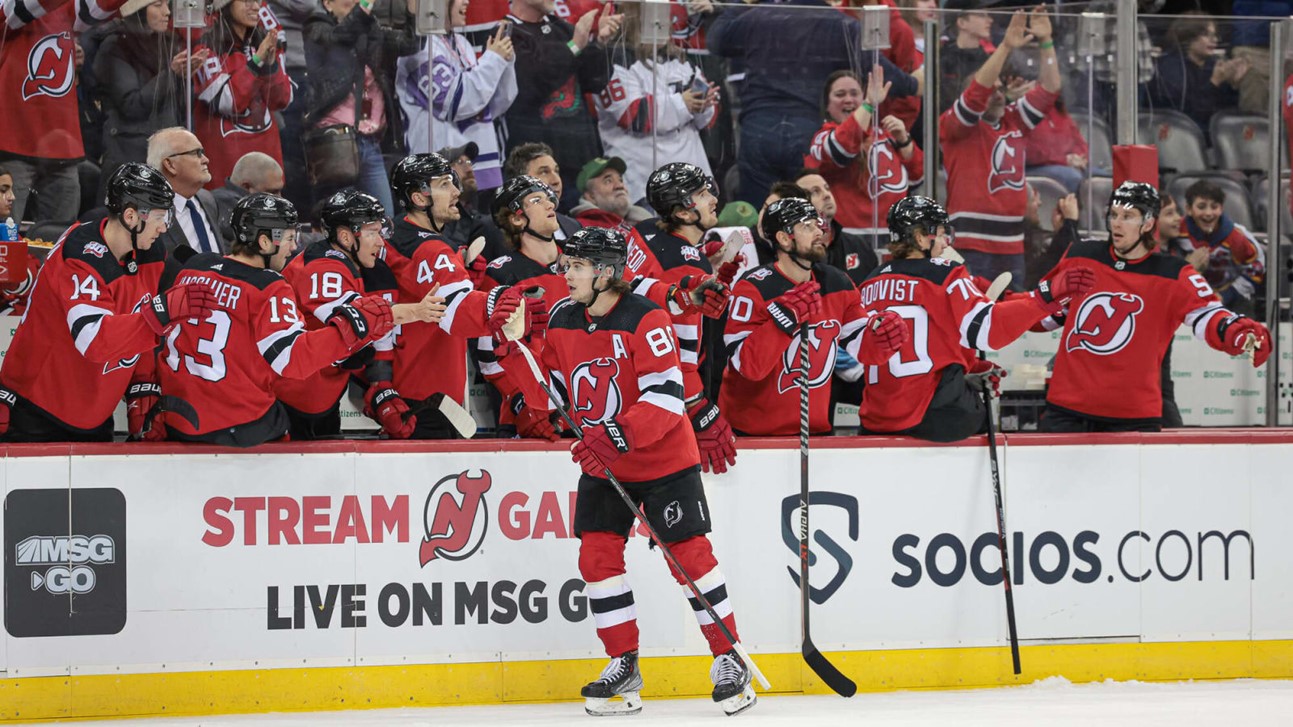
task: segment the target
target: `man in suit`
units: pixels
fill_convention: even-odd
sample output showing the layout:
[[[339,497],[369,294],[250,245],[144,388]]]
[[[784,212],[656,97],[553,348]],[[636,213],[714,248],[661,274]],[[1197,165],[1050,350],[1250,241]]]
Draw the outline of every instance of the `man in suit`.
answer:
[[[274,158],[262,152],[252,151],[242,156],[235,164],[224,186],[211,192],[215,200],[217,213],[215,221],[218,233],[226,242],[234,238],[230,220],[232,211],[239,200],[251,194],[260,193],[282,196],[285,183],[283,168]]]
[[[228,253],[228,245],[216,231],[217,207],[214,195],[202,187],[211,180],[208,159],[200,141],[193,134],[181,127],[171,127],[156,132],[148,139],[147,164],[161,171],[175,192],[174,209],[176,223],[158,238],[170,253],[182,246],[197,252]]]

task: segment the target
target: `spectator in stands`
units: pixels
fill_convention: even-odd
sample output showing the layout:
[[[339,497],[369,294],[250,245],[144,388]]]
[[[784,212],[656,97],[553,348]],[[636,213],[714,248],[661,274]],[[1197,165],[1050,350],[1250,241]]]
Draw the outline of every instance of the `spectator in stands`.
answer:
[[[667,162],[676,161],[692,163],[713,176],[699,131],[711,127],[718,115],[719,87],[708,81],[699,66],[692,64],[683,49],[671,43],[656,45],[638,42],[638,5],[627,9],[626,42],[612,51],[612,76],[607,86],[596,98],[595,103],[601,140],[607,157],[617,157],[627,161],[624,182],[631,200],[642,200],[645,196],[647,178],[655,168]]]
[[[81,190],[77,164],[85,154],[80,128],[77,95],[70,92],[75,85],[76,59],[80,54],[71,34],[114,17],[123,0],[17,0],[0,3],[0,79],[5,79],[0,95],[12,104],[0,137],[0,162],[9,170],[14,182],[15,197],[12,214],[19,221],[26,217],[43,220],[70,221],[77,217]],[[27,210],[28,196],[34,189],[39,195],[39,209]],[[31,78],[28,68],[40,68],[40,76]]]
[[[283,51],[287,73],[296,91],[290,104],[282,113],[281,147],[285,176],[284,197],[292,201],[299,213],[311,210],[312,199],[306,176],[304,150],[302,140],[306,130],[304,115],[309,100],[307,96],[308,78],[306,54],[302,30],[307,19],[319,4],[318,0],[266,0],[267,6],[284,32],[286,47]],[[301,250],[309,245],[298,240]]]
[[[1154,105],[1182,111],[1196,122],[1208,139],[1209,120],[1216,111],[1234,108],[1238,102],[1237,86],[1251,68],[1245,58],[1219,59],[1215,54],[1218,39],[1215,22],[1199,13],[1193,11],[1175,19],[1169,28],[1167,40],[1171,49],[1158,59],[1156,81],[1150,85],[1150,100]]]
[[[924,23],[931,20],[937,22],[939,18],[938,9],[939,4],[937,0],[898,0],[897,4],[904,19],[913,30],[915,47],[920,56],[922,63],[925,52],[925,43],[923,27]]]
[[[1222,304],[1238,313],[1251,315],[1255,310],[1264,277],[1265,254],[1263,246],[1241,225],[1235,224],[1224,211],[1225,193],[1216,183],[1204,179],[1191,184],[1186,191],[1185,227],[1187,236],[1197,252],[1188,257],[1221,298]],[[1202,262],[1203,250],[1207,250],[1207,261]]]
[[[282,166],[270,156],[261,152],[249,152],[237,161],[230,176],[222,187],[216,189],[211,193],[216,203],[216,226],[221,238],[231,242],[234,238],[231,222],[231,214],[234,207],[240,199],[251,194],[263,193],[281,197],[285,184],[285,178]]]
[[[0,290],[0,316],[19,316],[23,314],[41,264],[40,258],[30,254],[27,265],[27,275],[14,282],[5,284]],[[0,224],[11,217],[15,198],[12,175],[0,166]]]
[[[939,113],[945,112],[954,103],[965,83],[988,59],[995,47],[992,43],[993,16],[984,10],[992,2],[974,2],[970,0],[948,0],[944,7],[948,13],[945,17],[953,19],[954,26],[948,30],[948,37],[944,39],[939,58],[941,78],[939,104]]]
[[[201,143],[195,135],[178,126],[157,131],[148,139],[147,164],[161,171],[174,192],[174,206],[175,224],[170,225],[158,238],[169,254],[182,247],[198,252],[217,252],[223,254],[228,252],[227,242],[217,234],[218,211],[213,192],[203,188],[211,181],[209,160]]]
[[[120,164],[130,161],[146,161],[148,138],[156,130],[180,125],[184,111],[185,74],[195,73],[209,56],[209,49],[199,48],[190,60],[187,48],[178,43],[170,28],[170,9],[167,0],[129,0],[121,9],[123,19],[117,31],[106,38],[95,55],[94,72],[100,91],[100,100],[107,117],[102,129],[103,153],[98,198],[103,199],[106,181]]]
[[[1249,67],[1247,72],[1237,80],[1238,108],[1247,113],[1266,115],[1269,102],[1269,84],[1272,71],[1272,60],[1269,48],[1270,21],[1253,19],[1233,22],[1231,39],[1233,57],[1247,62]],[[1231,14],[1237,17],[1293,17],[1293,0],[1234,0]]]
[[[549,186],[560,200],[563,194],[564,178],[552,148],[543,143],[529,143],[514,147],[508,156],[504,168],[504,178],[522,175],[530,175]],[[554,237],[559,243],[581,227],[580,222],[558,211],[557,217],[559,225]]]
[[[513,25],[512,38],[516,46],[519,94],[507,112],[509,150],[526,143],[541,142],[549,145],[567,167],[564,189],[573,190],[575,186],[573,174],[591,159],[602,154],[596,122],[584,101],[584,93],[599,94],[607,87],[610,67],[604,45],[619,32],[622,15],[601,13],[602,8],[589,9],[572,25],[554,14],[556,0],[511,0],[509,18]],[[575,203],[574,195],[562,199],[563,209]]]
[[[860,284],[878,265],[878,260],[872,241],[860,235],[853,234],[845,230],[836,217],[839,210],[831,185],[816,169],[803,169],[793,182],[807,193],[809,199],[823,221],[823,241],[827,249],[826,264],[836,267],[850,277],[855,285]]]
[[[1188,239],[1182,238],[1183,215],[1175,199],[1164,190],[1160,190],[1161,208],[1155,227],[1155,236],[1160,249],[1170,254],[1179,254],[1183,244],[1189,245]],[[1183,420],[1175,398],[1174,382],[1171,375],[1171,362],[1173,342],[1169,342],[1163,361],[1161,373],[1161,381],[1163,405],[1162,414],[1162,425],[1164,429],[1183,427]],[[1206,261],[1206,251],[1204,251],[1202,259]]]
[[[882,68],[876,65],[868,76],[865,96],[856,74],[850,71],[837,71],[827,78],[822,100],[825,122],[804,158],[804,166],[819,172],[839,196],[838,222],[846,231],[863,236],[871,250],[881,249],[889,242],[886,221],[889,208],[923,180],[924,154],[914,142],[908,130],[896,116],[887,116],[875,125],[876,110],[885,101],[889,88]]]
[[[517,97],[516,54],[505,23],[501,23],[486,41],[484,51],[478,59],[467,36],[461,32],[466,23],[468,0],[452,0],[446,21],[446,34],[432,35],[422,41],[431,43],[430,82],[425,44],[417,53],[399,59],[396,74],[396,89],[402,110],[409,120],[404,140],[409,153],[473,144],[478,149],[473,161],[477,190],[488,193],[485,207],[502,183],[502,153],[494,121],[502,117]],[[431,94],[428,112],[428,87]]]
[[[889,48],[882,50],[882,55],[894,64],[899,69],[907,73],[914,73],[923,65],[924,59],[923,53],[917,49],[914,28],[908,23],[905,16],[893,0],[861,0],[860,5],[887,5],[890,9],[890,23]],[[879,108],[881,117],[892,115],[900,119],[905,128],[912,129],[917,123],[920,116],[922,100],[918,94],[906,97],[887,99],[885,104]]]
[[[1195,249],[1186,232],[1184,225],[1184,214],[1176,199],[1161,188],[1160,195],[1162,207],[1156,229],[1161,249],[1168,254],[1186,258],[1200,273],[1206,266],[1209,256],[1207,249]]]
[[[480,195],[472,163],[478,153],[478,148],[474,142],[468,142],[463,146],[440,149],[437,153],[448,161],[452,169],[457,175],[462,188],[458,206],[461,217],[447,223],[440,232],[455,246],[468,264],[468,268],[474,284],[479,285],[478,278],[484,275],[483,267],[505,249],[504,235],[487,212],[492,209],[494,190],[487,196]],[[485,247],[479,257],[467,262],[467,248],[476,238],[485,238]]]
[[[14,190],[13,178],[11,173],[6,169],[0,166],[0,224],[12,216],[13,207],[16,196]]]
[[[280,136],[273,114],[287,107],[293,94],[288,76],[278,55],[277,35],[263,28],[258,14],[259,0],[214,0],[212,7],[216,15],[211,28],[202,38],[202,44],[210,50],[210,58],[197,72],[193,90],[196,96],[193,111],[194,132],[209,155],[212,178],[209,186],[218,186],[231,172],[236,161],[249,151],[260,151],[282,161]]]
[[[1027,174],[1047,177],[1060,183],[1071,193],[1076,193],[1085,176],[1089,160],[1088,145],[1075,121],[1068,113],[1062,98],[1057,98],[1052,109],[1026,138]]]
[[[753,204],[760,203],[775,180],[792,177],[803,165],[803,158],[821,121],[820,92],[832,72],[870,65],[871,54],[857,47],[861,31],[859,20],[839,12],[821,0],[792,0],[729,10],[718,17],[708,31],[710,52],[742,62],[747,74],[741,91],[739,172],[741,181],[738,198]],[[923,72],[913,75],[902,72],[883,56],[879,57],[895,97],[919,94]]]
[[[653,217],[649,211],[632,203],[625,180],[626,172],[626,162],[618,157],[598,157],[587,163],[577,176],[577,184],[581,193],[580,202],[570,213],[584,226],[619,228],[627,232],[636,225]]]
[[[305,115],[308,123],[316,128],[347,124],[356,128],[360,162],[359,177],[355,187],[376,197],[387,210],[395,210],[383,155],[383,148],[396,150],[403,139],[401,116],[393,90],[392,73],[396,59],[417,51],[418,42],[410,27],[400,30],[382,28],[372,15],[372,0],[323,0],[323,7],[316,10],[307,20],[304,31],[312,101]],[[315,189],[316,198],[323,198],[335,190]]]
[[[1024,138],[1044,118],[1060,92],[1061,79],[1051,34],[1051,21],[1041,7],[1030,15],[1021,10],[1014,13],[1001,44],[975,74],[957,102],[940,117],[940,136],[948,178],[948,209],[956,234],[956,249],[964,257],[971,274],[993,280],[1002,272],[1010,271],[1017,286],[1025,279],[1024,244],[1024,218],[1027,206]],[[1015,104],[1007,104],[999,76],[1011,52],[1035,39],[1040,43],[1040,83]]]

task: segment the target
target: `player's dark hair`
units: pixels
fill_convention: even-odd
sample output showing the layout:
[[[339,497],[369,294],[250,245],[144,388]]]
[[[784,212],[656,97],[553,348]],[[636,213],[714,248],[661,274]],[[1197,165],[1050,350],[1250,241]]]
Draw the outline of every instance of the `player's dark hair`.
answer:
[[[528,167],[533,160],[546,155],[556,160],[555,154],[549,145],[539,142],[520,144],[508,155],[503,168],[503,177],[508,178],[528,174]]]
[[[1225,196],[1221,187],[1214,182],[1206,179],[1202,179],[1190,185],[1186,190],[1185,194],[1187,206],[1192,205],[1195,200],[1201,198],[1220,204],[1224,204]]]
[[[512,218],[514,214],[509,208],[504,207],[494,211],[493,219],[496,225],[503,234],[505,242],[512,248],[519,252],[521,247],[521,239],[524,228],[524,225],[518,226],[513,222]]]
[[[616,278],[609,281],[607,290],[623,296],[632,293],[632,287],[630,283],[621,278]]]
[[[1211,26],[1214,30],[1216,26],[1212,18],[1207,17],[1200,11],[1189,11],[1183,13],[1172,22],[1168,29],[1166,40],[1170,43],[1177,46],[1183,51],[1196,39],[1206,33]]]
[[[811,200],[811,195],[804,189],[794,182],[782,180],[774,183],[770,189],[768,195],[775,195],[782,199],[791,198],[798,198],[807,200]]]
[[[11,176],[12,178],[12,173],[2,166],[0,166],[0,176]]]

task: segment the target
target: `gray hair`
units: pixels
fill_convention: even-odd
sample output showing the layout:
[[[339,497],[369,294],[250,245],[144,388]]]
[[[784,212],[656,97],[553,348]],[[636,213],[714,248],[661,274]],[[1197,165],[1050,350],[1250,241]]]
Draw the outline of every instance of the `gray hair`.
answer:
[[[176,140],[180,133],[190,133],[183,127],[176,126],[158,130],[149,137],[147,150],[146,163],[161,172],[163,160],[177,152]]]
[[[235,184],[240,186],[248,184],[258,187],[272,174],[283,174],[282,166],[272,157],[259,151],[253,151],[245,154],[235,163],[229,178]]]

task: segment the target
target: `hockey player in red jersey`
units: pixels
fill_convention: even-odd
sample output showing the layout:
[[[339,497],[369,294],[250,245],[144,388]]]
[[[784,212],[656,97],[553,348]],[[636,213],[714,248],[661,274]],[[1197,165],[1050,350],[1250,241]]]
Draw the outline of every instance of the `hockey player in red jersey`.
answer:
[[[976,361],[975,352],[997,350],[1011,343],[1044,318],[1061,310],[1070,298],[1089,290],[1094,274],[1085,266],[1075,264],[1035,291],[995,303],[987,298],[962,266],[940,257],[951,241],[947,212],[932,199],[916,196],[901,200],[889,210],[891,261],[879,267],[860,287],[863,311],[882,318],[869,320],[861,335],[849,344],[848,350],[866,367],[864,392],[860,412],[863,433],[902,434],[932,441],[957,441],[978,432],[987,421],[978,390],[999,374],[991,364]],[[896,333],[895,316],[899,316],[908,334]]]
[[[1080,266],[1094,271],[1094,284],[1089,293],[1071,303],[1065,314],[1046,322],[1048,328],[1064,327],[1039,429],[1051,432],[1157,431],[1161,429],[1161,361],[1177,327],[1183,324],[1210,346],[1234,357],[1250,351],[1254,367],[1263,365],[1271,353],[1270,331],[1261,323],[1226,309],[1206,280],[1186,260],[1158,252],[1154,230],[1161,203],[1157,190],[1147,184],[1127,181],[1113,191],[1106,215],[1111,241],[1076,241],[1046,279],[1052,282]]]
[[[288,200],[262,193],[241,198],[232,211],[231,224],[235,236],[229,257],[209,252],[191,257],[177,276],[176,287],[201,286],[215,294],[217,306],[204,317],[186,320],[166,335],[159,365],[162,394],[185,402],[191,413],[175,408],[163,411],[145,437],[248,447],[283,437],[290,428],[285,408],[275,399],[274,386],[281,377],[304,379],[388,334],[394,325],[390,304],[379,296],[360,297],[332,309],[325,326],[306,332],[292,287],[279,275],[295,247],[296,210]]]
[[[391,276],[382,258],[385,244],[380,232],[386,221],[386,211],[374,196],[355,190],[346,190],[332,195],[322,207],[321,220],[327,237],[308,247],[283,269],[283,277],[291,285],[304,314],[307,331],[327,326],[335,307],[348,304],[372,291],[366,291],[366,280]],[[274,390],[287,411],[294,441],[340,435],[339,401],[353,375],[365,386],[364,414],[378,422],[386,435],[398,439],[410,437],[416,425],[416,417],[391,383],[395,330],[346,359],[333,363],[306,379],[280,379]],[[437,322],[444,312],[443,300],[429,293],[419,305],[427,311],[413,311],[409,317]],[[405,320],[405,309],[416,305],[407,303],[391,306],[394,319]]]
[[[599,636],[611,660],[600,677],[582,689],[589,714],[637,713],[641,708],[642,677],[638,667],[638,633],[633,592],[625,576],[624,550],[635,517],[604,477],[607,467],[641,506],[646,517],[737,639],[737,629],[724,579],[707,536],[713,521],[700,476],[698,448],[684,418],[683,383],[677,344],[669,316],[645,298],[633,294],[622,278],[628,250],[620,231],[585,227],[568,239],[563,253],[570,299],[552,312],[542,357],[554,390],[584,434],[571,450],[584,472],[579,481],[573,527],[581,539],[579,563]],[[693,608],[714,658],[712,669],[713,697],[731,715],[755,704],[750,673],[707,612],[693,600]],[[547,397],[531,379],[525,395],[533,401]],[[673,574],[689,598],[691,594],[681,573]],[[615,696],[623,697],[623,703],[608,703]]]
[[[818,435],[831,432],[829,404],[831,380],[839,347],[846,345],[863,328],[864,318],[856,289],[845,272],[823,263],[827,251],[820,216],[810,202],[796,197],[776,201],[764,212],[761,233],[774,244],[776,261],[750,271],[735,285],[724,338],[729,354],[720,395],[722,407],[738,433],[753,435],[789,435],[800,431],[800,340],[802,326],[808,326],[810,407],[810,431]]]
[[[638,275],[646,275],[634,282],[634,291],[668,307],[679,344],[688,416],[695,432],[704,470],[722,474],[736,459],[735,439],[730,425],[717,406],[707,398],[699,368],[702,348],[702,318],[719,318],[725,309],[730,293],[730,280],[720,281],[701,248],[705,232],[717,224],[717,185],[696,165],[675,161],[661,167],[651,174],[647,183],[647,200],[660,216],[661,232],[649,241],[649,251],[655,262],[654,270],[639,269]],[[729,275],[736,273],[733,265]]]
[[[447,224],[461,217],[458,204],[462,188],[448,161],[437,153],[412,154],[396,164],[391,174],[394,197],[404,205],[406,215],[395,222],[391,238],[386,241],[386,261],[398,281],[398,302],[419,302],[433,289],[445,300],[446,310],[437,326],[415,326],[399,331],[395,353],[393,385],[412,407],[439,393],[462,405],[465,400],[467,377],[466,363],[468,339],[497,334],[521,300],[520,288],[500,285],[487,293],[475,290],[458,250],[441,234]],[[452,424],[435,410],[424,410],[411,437],[417,439],[447,439],[459,436]]]
[[[0,436],[10,442],[112,441],[114,410],[125,394],[127,399],[130,432],[139,433],[145,414],[157,400],[152,353],[160,337],[173,328],[180,319],[204,314],[215,302],[201,286],[180,286],[160,296],[157,289],[166,252],[155,242],[173,221],[173,190],[159,171],[140,163],[126,163],[113,173],[106,184],[107,218],[99,222],[73,225],[48,254],[24,315],[0,370]]]

